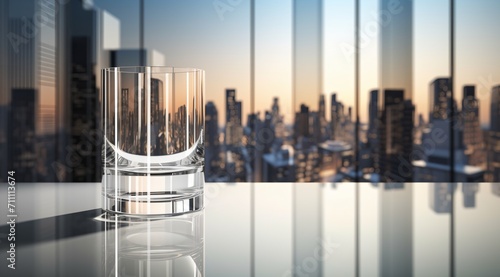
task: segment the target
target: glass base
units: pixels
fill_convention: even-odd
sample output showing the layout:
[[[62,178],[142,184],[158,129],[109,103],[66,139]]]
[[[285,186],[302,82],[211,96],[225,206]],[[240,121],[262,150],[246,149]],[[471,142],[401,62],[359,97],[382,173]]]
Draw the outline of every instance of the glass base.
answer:
[[[203,187],[204,185],[203,172],[178,175],[151,176],[107,175],[103,175],[103,209],[111,213],[140,216],[159,215],[178,215],[198,211],[203,209]]]

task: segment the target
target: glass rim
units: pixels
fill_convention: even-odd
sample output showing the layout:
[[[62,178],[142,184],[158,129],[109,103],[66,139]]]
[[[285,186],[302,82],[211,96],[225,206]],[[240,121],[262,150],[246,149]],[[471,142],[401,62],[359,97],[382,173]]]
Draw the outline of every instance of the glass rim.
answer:
[[[185,67],[161,66],[121,66],[119,67],[111,67],[103,68],[102,71],[105,72],[131,73],[135,74],[140,73],[146,73],[149,68],[150,73],[161,73],[165,74],[182,73],[194,73],[199,72],[203,73],[205,71],[197,68]]]

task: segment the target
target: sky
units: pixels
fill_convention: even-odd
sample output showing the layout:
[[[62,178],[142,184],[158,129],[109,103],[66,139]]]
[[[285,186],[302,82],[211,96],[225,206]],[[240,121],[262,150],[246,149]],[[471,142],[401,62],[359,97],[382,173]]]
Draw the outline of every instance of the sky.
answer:
[[[292,0],[266,1],[256,0],[255,57],[255,110],[262,112],[271,108],[273,97],[279,97],[281,108],[287,122],[292,121],[294,100],[297,108],[302,101],[309,105],[311,110],[318,110],[319,93],[325,93],[328,106],[330,101],[329,93],[338,92],[337,98],[347,106],[354,106],[354,60],[349,51],[354,44],[354,5],[348,1],[323,0],[322,50],[322,85],[316,89],[317,77],[306,72],[315,70],[316,61],[306,61],[317,57],[315,42],[302,42],[296,49],[302,49],[295,64],[300,82],[311,83],[311,91],[296,86],[296,96],[292,92],[293,20]],[[164,54],[167,65],[202,68],[206,71],[206,99],[215,102],[219,112],[220,124],[224,124],[225,88],[236,88],[237,99],[242,101],[244,121],[250,110],[250,0],[216,1],[188,0],[184,1],[169,1],[147,0],[145,4],[145,44],[148,49],[156,49]],[[480,0],[476,1],[456,0],[456,71],[455,96],[460,104],[463,84],[476,84],[480,104],[481,122],[487,125],[489,121],[489,100],[492,86],[500,83],[500,71],[498,67],[500,60],[500,38],[497,33],[500,19],[496,14],[500,9],[500,1]],[[429,85],[434,78],[449,76],[449,0],[422,0],[413,2],[413,100],[416,105],[416,111],[427,116]],[[366,122],[367,118],[369,90],[377,88],[379,75],[378,34],[378,1],[360,0],[360,32],[365,36],[360,51],[360,119]],[[121,43],[124,48],[138,48],[137,26],[139,19],[137,1],[129,0],[119,3],[107,0],[94,0],[97,5],[107,9],[121,21]],[[320,39],[316,32],[317,26],[312,19],[307,28],[299,28],[297,36],[306,40]],[[313,18],[317,14],[313,8],[299,10],[301,18]]]

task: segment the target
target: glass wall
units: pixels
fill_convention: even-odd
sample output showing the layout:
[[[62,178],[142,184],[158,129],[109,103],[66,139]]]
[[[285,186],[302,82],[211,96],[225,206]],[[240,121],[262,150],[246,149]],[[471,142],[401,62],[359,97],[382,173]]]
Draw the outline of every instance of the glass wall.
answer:
[[[99,69],[106,66],[159,65],[199,67],[207,71],[206,120],[206,180],[236,182],[449,182],[498,181],[500,127],[497,128],[500,74],[495,67],[500,58],[496,33],[498,5],[485,1],[424,1],[360,0],[349,3],[331,0],[303,1],[182,1],[130,0],[124,1],[40,0],[2,1],[0,31],[3,38],[0,49],[2,73],[0,108],[0,148],[8,157],[0,163],[0,169],[16,169],[25,181],[100,181],[100,120],[99,97],[101,79]]]

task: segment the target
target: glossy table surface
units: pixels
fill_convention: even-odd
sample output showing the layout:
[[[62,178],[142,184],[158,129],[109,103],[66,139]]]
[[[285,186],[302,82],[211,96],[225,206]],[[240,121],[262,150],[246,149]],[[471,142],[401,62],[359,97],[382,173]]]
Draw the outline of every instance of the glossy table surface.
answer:
[[[100,183],[62,183],[16,184],[15,212],[7,210],[7,185],[3,182],[0,187],[0,251],[0,276],[278,276],[500,276],[500,184],[401,184],[307,183],[207,183],[205,187],[205,209],[201,212],[175,217],[146,219],[108,216],[100,208]],[[13,217],[8,214],[15,214],[15,270],[9,268],[11,227],[5,224]]]

